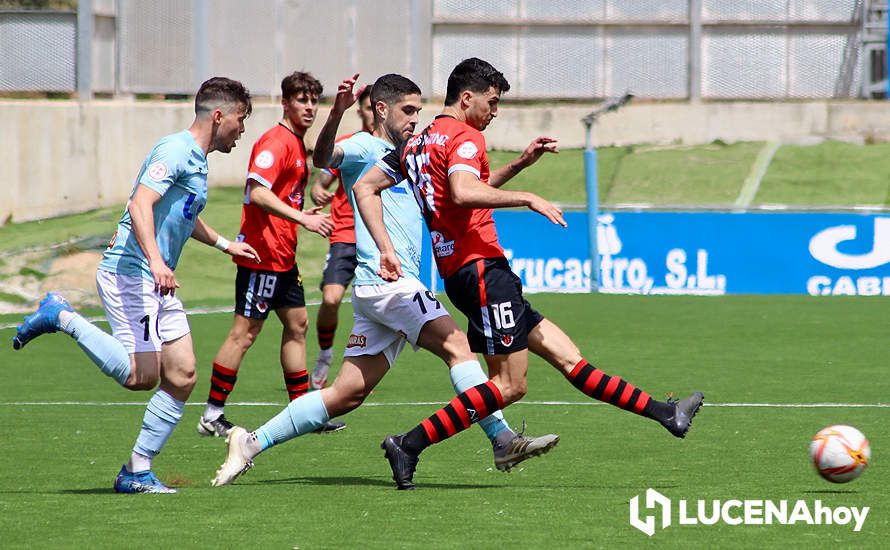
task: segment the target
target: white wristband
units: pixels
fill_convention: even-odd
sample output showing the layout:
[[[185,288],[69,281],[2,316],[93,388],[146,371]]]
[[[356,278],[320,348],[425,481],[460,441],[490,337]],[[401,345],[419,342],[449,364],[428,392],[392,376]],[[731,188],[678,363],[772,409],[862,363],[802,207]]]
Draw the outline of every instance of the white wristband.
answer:
[[[221,235],[219,235],[216,242],[214,246],[221,251],[226,252],[231,242],[225,238]]]

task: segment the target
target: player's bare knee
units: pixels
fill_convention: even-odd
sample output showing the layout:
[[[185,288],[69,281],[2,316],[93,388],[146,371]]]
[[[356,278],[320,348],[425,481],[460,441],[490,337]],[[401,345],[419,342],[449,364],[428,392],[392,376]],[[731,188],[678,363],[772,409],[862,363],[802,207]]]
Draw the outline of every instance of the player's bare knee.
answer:
[[[527,394],[527,384],[525,380],[512,380],[507,383],[498,384],[505,405],[521,400]]]

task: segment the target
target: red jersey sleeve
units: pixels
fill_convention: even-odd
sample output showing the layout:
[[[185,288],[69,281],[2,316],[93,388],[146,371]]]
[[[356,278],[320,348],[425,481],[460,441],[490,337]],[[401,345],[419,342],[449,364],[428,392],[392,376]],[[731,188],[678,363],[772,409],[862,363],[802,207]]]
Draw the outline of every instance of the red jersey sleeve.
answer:
[[[488,180],[489,170],[485,140],[481,133],[466,126],[466,129],[455,134],[446,147],[447,162],[448,166],[447,172],[449,176],[456,171],[466,171],[472,173],[486,184]]]
[[[247,178],[253,180],[270,189],[279,178],[283,170],[287,168],[286,161],[288,154],[287,147],[281,140],[271,139],[265,134],[253,147],[249,164]]]

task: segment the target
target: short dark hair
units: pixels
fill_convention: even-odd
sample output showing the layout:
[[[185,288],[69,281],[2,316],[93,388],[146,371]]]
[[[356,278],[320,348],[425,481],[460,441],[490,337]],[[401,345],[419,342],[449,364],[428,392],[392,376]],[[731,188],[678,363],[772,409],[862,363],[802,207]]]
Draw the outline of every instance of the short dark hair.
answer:
[[[195,97],[195,113],[199,114],[211,111],[226,105],[237,104],[245,106],[247,116],[252,112],[252,105],[250,92],[241,82],[224,77],[213,77],[202,83]]]
[[[487,62],[476,57],[462,60],[452,71],[448,78],[446,94],[445,105],[452,105],[458,101],[461,93],[467,90],[477,93],[483,93],[491,87],[502,93],[509,91],[510,86],[504,75]]]
[[[407,95],[416,94],[420,95],[421,91],[417,84],[402,75],[392,73],[381,76],[377,79],[371,88],[370,96],[372,106],[381,101],[387,104],[393,104],[397,102],[403,97]]]
[[[323,89],[322,84],[313,76],[308,72],[295,71],[289,75],[285,76],[281,83],[281,91],[284,98],[288,100],[301,93],[309,95],[321,96]]]
[[[361,94],[359,95],[358,102],[360,102],[370,98],[372,87],[372,85],[367,85],[363,90]]]

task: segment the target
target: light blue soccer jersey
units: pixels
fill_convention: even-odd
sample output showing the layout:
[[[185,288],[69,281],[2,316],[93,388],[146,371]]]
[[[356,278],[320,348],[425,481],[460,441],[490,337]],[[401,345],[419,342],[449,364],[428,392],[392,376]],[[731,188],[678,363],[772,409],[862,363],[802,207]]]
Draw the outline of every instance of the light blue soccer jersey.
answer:
[[[355,213],[356,251],[358,264],[356,269],[354,285],[375,285],[388,283],[375,274],[379,268],[380,253],[374,241],[356,208],[353,186],[377,161],[393,149],[393,145],[366,132],[360,132],[347,139],[337,143],[344,155],[339,167],[342,180]],[[384,223],[402,266],[403,276],[418,279],[419,275],[423,222],[419,208],[406,180],[381,192]]]
[[[140,184],[160,193],[161,197],[153,206],[156,240],[164,261],[171,270],[175,269],[186,241],[190,238],[199,214],[207,202],[207,174],[208,168],[206,156],[187,129],[165,137],[158,142],[146,158],[136,180],[131,198]],[[153,279],[152,275],[146,258],[132,230],[132,219],[126,208],[119,222],[115,236],[103,256],[98,269],[114,273]]]

